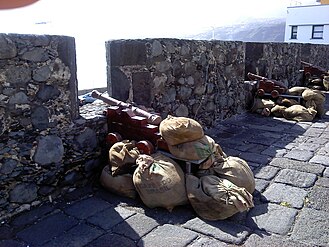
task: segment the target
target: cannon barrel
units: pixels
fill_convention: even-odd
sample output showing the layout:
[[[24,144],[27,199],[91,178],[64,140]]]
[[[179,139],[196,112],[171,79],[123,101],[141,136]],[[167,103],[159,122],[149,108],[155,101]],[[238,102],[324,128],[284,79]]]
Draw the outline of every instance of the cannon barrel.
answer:
[[[99,99],[108,104],[111,105],[119,106],[123,108],[128,108],[132,110],[132,112],[138,116],[141,116],[146,118],[148,123],[151,124],[158,125],[161,123],[162,119],[159,115],[150,113],[142,109],[131,105],[131,104],[123,102],[111,97],[103,95],[96,90],[93,90],[91,94],[92,97],[95,98]]]
[[[260,76],[249,72],[247,75],[249,79],[254,80],[262,80],[267,82],[271,82],[275,85],[279,86],[285,89],[286,90],[289,88],[282,82],[276,80],[265,78],[267,77]]]

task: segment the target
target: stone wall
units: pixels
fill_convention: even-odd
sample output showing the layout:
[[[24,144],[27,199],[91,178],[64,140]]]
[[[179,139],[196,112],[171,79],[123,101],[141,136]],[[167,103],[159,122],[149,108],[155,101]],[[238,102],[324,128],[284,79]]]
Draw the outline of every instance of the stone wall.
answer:
[[[329,54],[329,45],[302,44],[298,43],[246,43],[245,79],[248,80],[247,75],[248,72],[261,75],[265,77],[282,81],[289,87],[298,85],[302,85],[302,72],[299,71],[303,68],[300,61],[305,61],[321,67],[329,69],[329,61],[325,54]]]
[[[75,54],[75,42],[73,38],[60,36],[44,36],[9,34],[0,34],[0,152],[0,219],[4,218],[26,209],[43,201],[52,199],[87,182],[100,165],[101,142],[106,134],[106,121],[103,115],[96,116],[92,113],[86,113],[84,117],[80,116],[77,94],[76,65]]]
[[[241,42],[219,41],[206,41],[167,39],[147,39],[143,40],[113,40],[106,43],[108,69],[108,90],[113,97],[125,101],[131,101],[154,109],[164,117],[170,114],[177,116],[186,116],[194,118],[206,126],[212,125],[215,120],[226,118],[244,111],[246,99],[244,76],[245,45]]]

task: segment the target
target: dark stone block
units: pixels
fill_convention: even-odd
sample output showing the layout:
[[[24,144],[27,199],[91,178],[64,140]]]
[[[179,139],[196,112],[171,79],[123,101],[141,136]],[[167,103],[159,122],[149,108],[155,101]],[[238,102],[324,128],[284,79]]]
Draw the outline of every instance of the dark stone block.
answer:
[[[37,91],[37,96],[42,102],[46,102],[51,99],[55,99],[59,97],[60,93],[60,91],[58,89],[51,85],[45,85],[41,87],[40,88],[38,92]]]
[[[114,227],[112,231],[119,234],[130,238],[136,241],[159,225],[155,220],[151,218],[141,214],[135,214],[121,223]]]
[[[38,107],[34,108],[31,114],[31,118],[33,127],[36,129],[43,130],[49,127],[49,112],[47,108],[43,106],[36,106]]]
[[[183,224],[183,227],[187,228],[193,231],[199,232],[203,234],[208,236],[213,237],[222,241],[233,244],[239,244],[243,242],[250,233],[250,229],[244,226],[231,222],[227,220],[215,221],[204,221],[199,218],[195,218]]]
[[[75,203],[71,206],[65,208],[65,213],[66,213],[75,217],[79,219],[85,219],[91,216],[108,208],[109,207],[113,207],[108,203],[100,199],[91,197],[91,198],[86,199]]]
[[[141,105],[145,105],[143,106],[149,107],[151,103],[151,86],[152,88],[151,81],[151,77],[150,72],[137,72],[132,74],[132,78],[133,96],[133,100],[136,104]]]
[[[72,246],[84,246],[92,241],[104,233],[105,232],[97,228],[95,228],[84,223],[82,223],[74,227],[65,233],[59,236],[43,245],[43,247],[53,247]]]
[[[145,65],[146,63],[146,48],[145,43],[144,41],[132,40],[127,40],[123,42],[121,41],[111,41],[107,43],[107,48],[109,51],[110,64],[111,66],[134,65]]]
[[[115,207],[111,207],[87,219],[88,222],[100,227],[105,230],[109,230],[110,229],[114,226],[122,222],[127,218],[135,214],[135,213],[126,209],[118,207],[114,208]]]
[[[52,215],[29,227],[28,227],[21,231],[17,233],[18,237],[30,245],[37,246],[42,245],[47,242],[53,238],[62,234],[66,231],[73,227],[74,225],[79,224],[77,220],[64,214],[62,212]]]
[[[108,233],[104,235],[95,240],[86,246],[87,247],[95,247],[114,246],[134,247],[136,247],[136,246],[135,242],[123,236],[111,233]]]
[[[54,211],[54,207],[52,205],[48,204],[44,204],[44,205],[37,207],[14,218],[11,223],[15,228],[20,228],[33,223],[42,218],[51,212]]]
[[[115,67],[111,67],[110,84],[111,82],[112,90],[112,96],[118,100],[125,101],[129,98],[129,95],[130,81],[127,77],[120,69]]]
[[[157,228],[153,231],[148,234],[144,237],[138,242],[137,246],[141,247],[144,246],[168,246],[175,247],[186,246],[190,243],[195,239],[196,239],[198,235],[194,232],[174,225],[170,225],[166,224]],[[171,236],[169,237],[158,237],[160,236]]]

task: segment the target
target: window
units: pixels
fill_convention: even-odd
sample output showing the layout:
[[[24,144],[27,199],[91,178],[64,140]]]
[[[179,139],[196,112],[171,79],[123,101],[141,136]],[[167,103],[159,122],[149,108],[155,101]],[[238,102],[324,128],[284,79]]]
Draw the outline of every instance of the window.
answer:
[[[291,26],[291,39],[297,39],[297,26]]]
[[[322,25],[313,25],[312,32],[312,39],[323,39],[323,34],[324,26]]]

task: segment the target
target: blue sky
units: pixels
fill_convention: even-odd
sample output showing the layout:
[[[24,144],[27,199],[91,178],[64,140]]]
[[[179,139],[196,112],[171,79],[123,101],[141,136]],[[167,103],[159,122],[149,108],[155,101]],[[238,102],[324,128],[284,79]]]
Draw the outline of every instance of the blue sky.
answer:
[[[287,6],[301,4],[305,5],[316,4],[316,0],[202,0],[168,0],[164,1],[144,0],[122,0],[118,1],[102,0],[41,0],[29,6],[12,10],[0,10],[0,33],[26,33],[66,35],[76,37],[78,76],[79,89],[106,86],[105,40],[114,39],[141,38],[178,38],[210,30],[215,27],[243,22],[251,18],[285,18]]]

